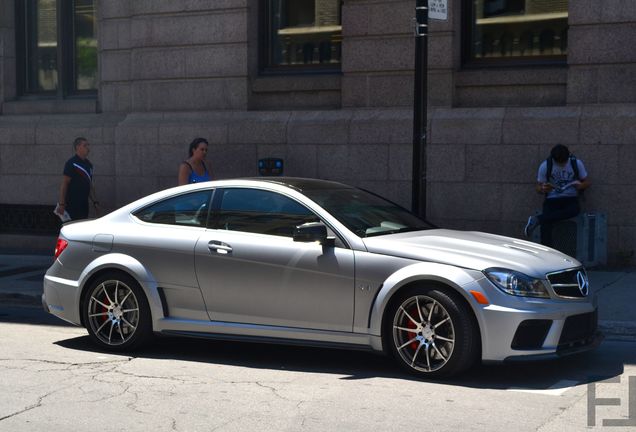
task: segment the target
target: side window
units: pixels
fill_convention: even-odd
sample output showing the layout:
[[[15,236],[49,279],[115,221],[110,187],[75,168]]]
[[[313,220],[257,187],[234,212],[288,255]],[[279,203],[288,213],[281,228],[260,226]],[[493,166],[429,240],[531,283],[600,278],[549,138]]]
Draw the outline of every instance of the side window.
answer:
[[[318,221],[319,219],[313,212],[297,202],[281,194],[261,190],[244,188],[229,188],[219,191],[222,195],[220,205],[215,224],[216,228],[221,229],[256,233],[292,237],[295,227],[304,223]]]
[[[161,224],[202,227],[206,226],[212,190],[199,191],[170,198],[151,205],[135,213],[136,217],[145,222]]]
[[[261,68],[262,72],[289,73],[319,71],[335,72],[340,70],[341,60],[342,28],[341,9],[343,3],[339,0],[266,0],[260,2],[261,26],[261,36],[259,40],[261,56]]]
[[[98,56],[96,2],[92,0],[15,0],[17,21],[16,32],[18,73],[17,74],[20,95],[42,95],[61,98],[71,95],[96,95],[98,74]]]
[[[464,22],[464,61],[471,65],[550,63],[566,64],[568,39],[568,0],[463,0]]]

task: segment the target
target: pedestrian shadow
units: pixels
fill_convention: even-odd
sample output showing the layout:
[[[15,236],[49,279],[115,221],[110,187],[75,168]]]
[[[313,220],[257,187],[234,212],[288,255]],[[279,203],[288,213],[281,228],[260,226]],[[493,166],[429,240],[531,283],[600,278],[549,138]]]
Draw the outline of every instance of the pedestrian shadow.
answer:
[[[158,337],[143,349],[125,355],[136,358],[170,360],[252,368],[341,375],[340,380],[352,380],[384,378],[397,380],[424,381],[400,370],[389,357],[368,351],[355,351],[297,346],[171,337]],[[478,364],[466,372],[451,379],[429,381],[446,385],[480,389],[507,390],[511,389],[534,390],[557,390],[622,375],[625,364],[636,364],[636,354],[632,344],[613,342],[603,344],[595,351],[557,360],[507,364],[485,365]],[[87,335],[55,342],[59,346],[74,350],[113,354],[97,347]]]

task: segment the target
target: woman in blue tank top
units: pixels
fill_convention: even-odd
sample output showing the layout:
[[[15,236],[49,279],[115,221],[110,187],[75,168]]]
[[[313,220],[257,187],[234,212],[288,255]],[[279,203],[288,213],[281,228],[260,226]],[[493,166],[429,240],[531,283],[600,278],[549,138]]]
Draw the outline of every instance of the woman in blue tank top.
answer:
[[[208,151],[208,142],[203,138],[196,138],[191,143],[189,147],[189,158],[184,161],[180,164],[178,178],[178,184],[181,185],[210,181],[212,177],[205,163],[205,159]]]

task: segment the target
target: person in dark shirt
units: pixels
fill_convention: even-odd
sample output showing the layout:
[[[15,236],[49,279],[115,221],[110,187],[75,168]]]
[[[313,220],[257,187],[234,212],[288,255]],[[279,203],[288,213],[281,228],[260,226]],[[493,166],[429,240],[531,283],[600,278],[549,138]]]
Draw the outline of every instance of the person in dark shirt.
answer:
[[[97,212],[99,209],[99,203],[96,198],[93,180],[93,166],[87,158],[90,150],[88,140],[83,137],[79,137],[74,140],[73,145],[75,155],[65,163],[58,204],[56,208],[58,214],[63,215],[64,211],[68,212],[71,220],[84,219],[88,218],[89,212],[89,205],[88,203],[89,197]]]

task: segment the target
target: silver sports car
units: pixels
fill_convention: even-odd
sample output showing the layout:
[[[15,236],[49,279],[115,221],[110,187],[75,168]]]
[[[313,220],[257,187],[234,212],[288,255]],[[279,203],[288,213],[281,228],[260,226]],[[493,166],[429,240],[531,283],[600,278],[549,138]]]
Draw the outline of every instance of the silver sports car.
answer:
[[[490,234],[437,229],[402,208],[370,192],[330,181],[295,178],[259,178],[207,182],[168,189],[131,203],[99,219],[65,224],[56,243],[55,261],[44,277],[43,307],[63,320],[86,327],[92,340],[102,348],[112,350],[133,350],[157,334],[377,350],[389,354],[406,370],[423,377],[450,376],[467,369],[477,360],[497,362],[519,359],[544,359],[593,349],[603,337],[597,332],[597,306],[584,269],[575,259],[538,244]]]

